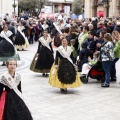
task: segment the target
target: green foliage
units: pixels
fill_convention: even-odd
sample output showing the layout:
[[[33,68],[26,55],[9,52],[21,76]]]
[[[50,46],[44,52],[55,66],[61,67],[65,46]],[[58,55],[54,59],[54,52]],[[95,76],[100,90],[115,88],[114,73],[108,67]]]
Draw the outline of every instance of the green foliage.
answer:
[[[82,0],[74,0],[72,7],[72,12],[77,15],[80,15],[81,14],[83,10],[82,9],[82,5],[83,5],[81,1]]]
[[[45,4],[46,5],[48,2],[48,0],[19,0],[18,6],[20,10],[21,9],[23,11],[29,11],[30,13],[34,13],[35,15],[35,12],[38,16],[39,14],[41,11],[41,10]]]

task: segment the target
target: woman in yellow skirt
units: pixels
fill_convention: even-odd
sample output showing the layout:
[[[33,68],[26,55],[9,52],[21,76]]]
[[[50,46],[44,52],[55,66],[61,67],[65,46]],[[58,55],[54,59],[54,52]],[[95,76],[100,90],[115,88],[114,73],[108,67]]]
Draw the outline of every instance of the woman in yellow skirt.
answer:
[[[62,40],[62,45],[59,47],[58,48],[56,53],[55,62],[52,67],[50,71],[49,80],[49,84],[54,87],[61,88],[59,89],[63,92],[67,92],[67,88],[74,88],[80,86],[81,84],[80,78],[76,69],[75,61],[73,57],[72,49],[67,44],[67,40],[68,39],[64,38]]]

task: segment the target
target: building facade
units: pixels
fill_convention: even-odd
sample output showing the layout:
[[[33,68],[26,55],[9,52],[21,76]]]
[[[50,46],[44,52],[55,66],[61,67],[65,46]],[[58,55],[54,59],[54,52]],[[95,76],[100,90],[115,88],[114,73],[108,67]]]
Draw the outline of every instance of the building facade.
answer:
[[[52,3],[53,12],[56,13],[61,12],[66,14],[70,14],[69,13],[71,10],[72,5],[73,1],[74,0],[50,0]]]
[[[4,14],[8,13],[11,17],[12,13],[14,13],[15,10],[15,14],[18,15],[18,0],[0,0],[0,14]],[[15,2],[16,8],[14,9],[13,5]]]
[[[97,12],[102,11],[104,12],[104,17],[115,17],[120,16],[120,0],[86,0],[84,1],[85,9],[84,7],[85,11],[84,14],[86,19],[87,18],[96,17],[97,16]]]
[[[99,12],[100,13],[102,17],[102,13],[103,15],[103,17],[115,17],[120,16],[120,0],[81,0],[84,6],[84,16],[85,18],[89,18],[99,16]],[[61,12],[68,14],[70,13],[68,12],[70,12],[72,8],[72,4],[74,0],[48,0],[52,3],[51,8],[52,13],[56,13]]]
[[[82,2],[84,6],[84,17],[87,18],[96,17],[98,12],[102,12],[104,13],[104,17],[115,17],[120,16],[120,0],[82,0]],[[62,13],[69,14],[72,9],[72,4],[74,0],[49,0],[51,3],[51,5],[45,7],[45,10],[44,8],[43,12],[52,13],[57,13],[61,12]],[[9,13],[10,17],[15,10],[15,14],[18,15],[18,0],[0,0],[0,14],[4,14]],[[14,10],[13,6],[14,2],[16,4],[16,8]]]

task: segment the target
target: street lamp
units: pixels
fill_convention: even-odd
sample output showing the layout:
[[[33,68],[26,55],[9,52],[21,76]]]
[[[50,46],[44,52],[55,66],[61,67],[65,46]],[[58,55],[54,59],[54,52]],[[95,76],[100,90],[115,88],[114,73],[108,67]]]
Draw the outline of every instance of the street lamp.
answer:
[[[15,13],[15,0],[14,1],[14,15]]]
[[[112,0],[104,0],[102,1],[104,4],[105,9],[106,7],[106,17],[110,16],[109,15],[109,2],[112,2]]]
[[[17,5],[15,4],[15,0],[14,0],[14,4],[12,5],[14,9],[14,15],[15,13],[15,9]]]

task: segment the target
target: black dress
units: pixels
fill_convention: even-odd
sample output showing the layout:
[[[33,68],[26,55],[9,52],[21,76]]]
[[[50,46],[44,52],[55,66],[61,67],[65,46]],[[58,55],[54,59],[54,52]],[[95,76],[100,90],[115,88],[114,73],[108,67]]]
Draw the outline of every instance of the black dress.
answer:
[[[8,30],[7,32],[2,31],[0,35],[1,36],[0,39],[0,61],[5,62],[9,60],[7,59],[14,58],[16,60],[20,60],[20,58],[19,54],[16,54],[16,52],[15,48],[13,44],[13,37],[12,32]]]
[[[18,30],[17,32],[14,44],[20,46],[25,45],[25,41],[24,38]]]
[[[25,35],[26,34],[26,30],[27,28],[24,27],[23,25],[22,27],[18,26],[18,29],[20,29],[20,30],[17,30],[16,38],[15,39],[14,45],[16,46],[17,49],[24,49],[28,47],[28,43],[26,43],[25,37],[27,37]],[[21,33],[23,33],[23,35]],[[20,32],[21,31],[21,33]],[[24,35],[24,36],[23,36]]]
[[[8,86],[3,84],[0,82],[0,97],[3,91],[3,89],[5,89],[7,93],[6,96],[6,102],[4,112],[4,120],[33,120],[32,116],[31,115],[29,110],[22,99],[18,96],[14,90],[9,88]],[[21,82],[20,81],[18,85],[18,89],[21,93]]]
[[[57,50],[55,61],[55,65],[59,65],[58,70],[58,78],[61,83],[66,84],[71,84],[75,82],[76,80],[76,72],[75,68],[71,62],[66,58],[64,58]],[[70,57],[72,60],[74,64],[75,62],[75,61],[73,57],[73,53],[71,53]],[[60,58],[60,62],[58,62],[59,60]]]
[[[31,70],[35,72],[43,73],[47,73],[50,72],[51,67],[54,61],[53,52],[52,46],[51,45],[51,41],[49,44],[49,48],[50,46],[51,50],[41,44],[41,42],[39,42],[37,53],[38,55],[37,57],[36,54],[32,62],[30,69]]]
[[[15,50],[13,45],[10,43],[4,38],[0,38],[1,39],[0,44],[0,57],[10,57],[14,55],[15,54]],[[11,36],[9,38],[12,42],[12,36]]]
[[[38,52],[37,50],[38,55],[38,59],[36,63],[36,69],[45,70],[49,69],[50,70],[52,65],[54,61],[53,54],[53,50],[51,44],[51,42],[49,45],[51,49],[50,51],[47,47],[43,46],[39,41]]]

